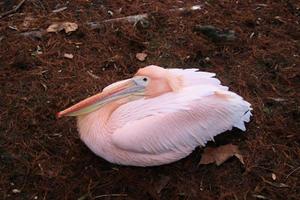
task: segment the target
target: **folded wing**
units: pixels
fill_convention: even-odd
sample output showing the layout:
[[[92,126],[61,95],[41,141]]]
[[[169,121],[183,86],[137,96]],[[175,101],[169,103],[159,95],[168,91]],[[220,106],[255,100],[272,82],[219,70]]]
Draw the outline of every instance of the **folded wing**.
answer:
[[[225,91],[212,86],[201,87],[189,87],[177,93],[169,93],[154,99],[147,99],[136,101],[133,106],[133,103],[122,106],[112,115],[112,121],[117,121],[121,123],[115,125],[115,129],[112,135],[113,144],[122,149],[129,151],[150,154],[158,154],[173,151],[184,151],[189,152],[198,146],[204,146],[206,142],[213,139],[213,137],[227,130],[231,130],[233,126],[245,130],[244,122],[248,122],[251,114],[250,104],[233,92]],[[132,110],[134,106],[135,112],[126,112],[127,109]]]

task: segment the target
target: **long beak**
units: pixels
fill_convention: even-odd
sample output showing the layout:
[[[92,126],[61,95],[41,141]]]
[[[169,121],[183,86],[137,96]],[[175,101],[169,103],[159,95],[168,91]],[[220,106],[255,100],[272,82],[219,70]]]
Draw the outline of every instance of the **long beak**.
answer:
[[[99,93],[84,100],[62,111],[57,113],[57,118],[60,118],[64,116],[77,116],[89,113],[94,111],[111,102],[125,97],[133,96],[140,96],[144,93],[145,87],[143,86],[138,85],[134,80],[135,79],[128,79],[126,80],[120,81],[109,86],[104,89],[103,92]]]

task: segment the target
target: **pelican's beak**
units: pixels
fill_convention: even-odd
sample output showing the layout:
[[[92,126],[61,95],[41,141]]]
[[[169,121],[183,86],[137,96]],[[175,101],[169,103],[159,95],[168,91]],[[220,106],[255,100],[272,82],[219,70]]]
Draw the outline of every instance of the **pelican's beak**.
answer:
[[[145,86],[140,85],[136,82],[134,78],[130,79],[128,79],[114,83],[105,88],[102,92],[88,98],[62,111],[57,113],[57,118],[60,118],[64,116],[77,116],[89,113],[94,111],[111,102],[121,99],[125,97],[138,96],[143,96],[145,90]]]

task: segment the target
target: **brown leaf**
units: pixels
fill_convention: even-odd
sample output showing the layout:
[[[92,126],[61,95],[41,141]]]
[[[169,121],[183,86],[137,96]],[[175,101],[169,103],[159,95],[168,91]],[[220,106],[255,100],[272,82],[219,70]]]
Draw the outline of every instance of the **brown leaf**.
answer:
[[[58,32],[63,30],[67,33],[75,31],[78,29],[78,25],[76,23],[68,22],[57,22],[59,23],[54,23],[50,25],[47,29],[47,32]]]
[[[137,59],[142,62],[145,61],[145,60],[147,56],[147,54],[145,53],[137,53],[136,56]]]
[[[231,144],[227,144],[216,148],[207,147],[204,151],[204,153],[203,153],[200,161],[199,164],[206,164],[215,163],[219,166],[220,165],[233,156],[237,157],[243,165],[244,163],[243,158],[237,146]]]

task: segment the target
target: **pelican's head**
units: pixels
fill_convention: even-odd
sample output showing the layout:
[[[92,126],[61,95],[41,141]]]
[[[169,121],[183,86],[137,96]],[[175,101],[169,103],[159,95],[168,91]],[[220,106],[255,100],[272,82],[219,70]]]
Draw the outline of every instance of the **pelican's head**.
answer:
[[[173,91],[174,88],[172,82],[174,82],[166,69],[156,66],[152,65],[144,68],[139,69],[135,76],[129,79],[119,81],[110,85],[103,89],[103,91],[80,102],[62,111],[57,113],[57,117],[59,118],[63,116],[78,116],[90,113],[108,104],[123,100],[124,103],[142,98],[152,98],[163,94],[169,92]]]

